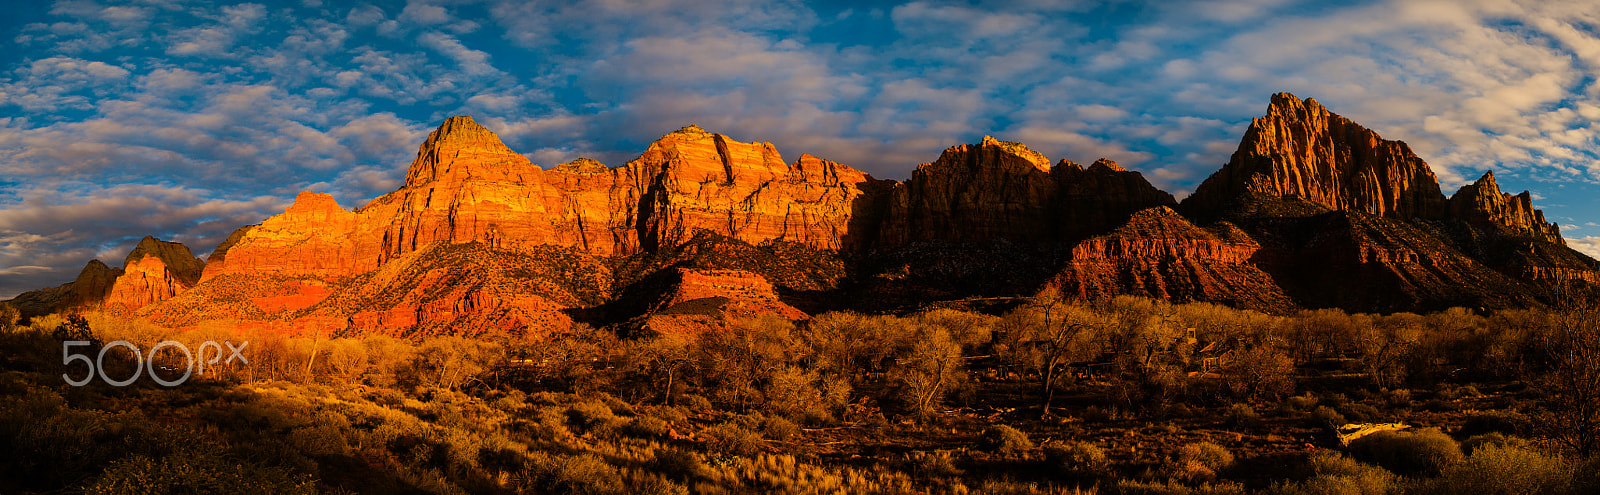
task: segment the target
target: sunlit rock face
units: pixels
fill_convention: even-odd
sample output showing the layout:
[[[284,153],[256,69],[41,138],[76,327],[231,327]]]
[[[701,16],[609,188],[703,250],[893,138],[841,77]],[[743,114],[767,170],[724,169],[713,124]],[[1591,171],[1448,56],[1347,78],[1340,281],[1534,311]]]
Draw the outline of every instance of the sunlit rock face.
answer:
[[[1261,247],[1241,230],[1225,221],[1209,229],[1197,227],[1170,208],[1163,206],[1140,211],[1112,232],[1091,238],[1075,245],[1068,266],[1049,284],[1065,297],[1088,300],[1128,294],[1180,302],[1203,301],[1226,303],[1239,307],[1269,311],[1282,311],[1295,305],[1272,278],[1251,262]]]
[[[1083,300],[1130,294],[1180,301],[1211,301],[1274,312],[1328,306],[1360,311],[1423,311],[1453,306],[1504,307],[1540,305],[1600,285],[1600,263],[1565,247],[1558,228],[1533,207],[1531,194],[1503,194],[1491,173],[1446,198],[1429,166],[1409,150],[1308,100],[1280,93],[1251,125],[1229,162],[1182,202],[1108,158],[1085,167],[1068,160],[1050,161],[1025,145],[985,136],[979,143],[952,146],[903,181],[879,180],[848,166],[805,153],[787,162],[772,144],[741,141],[691,125],[661,136],[635,159],[614,167],[583,158],[541,169],[468,116],[447,118],[419,147],[402,187],[351,210],[324,193],[302,192],[283,213],[234,231],[202,264],[180,245],[146,238],[119,269],[91,261],[73,283],[23,294],[11,302],[30,315],[72,308],[108,308],[180,327],[224,318],[292,331],[410,334],[484,332],[542,335],[582,321],[606,324],[627,321],[675,334],[767,313],[793,319],[832,309],[902,310],[935,301],[1048,293]]]
[[[310,275],[324,277],[348,276],[368,270],[376,264],[374,246],[364,244],[358,228],[360,216],[339,206],[331,195],[306,191],[299,194],[292,205],[282,214],[268,218],[260,224],[239,229],[215,249],[209,259],[202,279],[209,279],[224,274],[261,274]]]
[[[1449,201],[1451,216],[1464,221],[1477,228],[1488,229],[1511,235],[1526,235],[1547,242],[1566,245],[1556,224],[1546,222],[1542,211],[1533,209],[1531,193],[1526,191],[1514,196],[1508,193],[1502,193],[1492,172],[1487,172],[1475,183],[1463,186]]]
[[[1281,93],[1274,96],[1265,116],[1255,119],[1227,165],[1204,181],[1182,205],[1185,212],[1204,221],[1229,220],[1245,228],[1253,237],[1273,241],[1257,256],[1259,265],[1303,306],[1333,306],[1362,311],[1410,311],[1442,309],[1449,306],[1504,307],[1535,305],[1554,296],[1548,282],[1597,281],[1596,262],[1566,248],[1557,228],[1531,207],[1531,197],[1501,194],[1491,174],[1446,199],[1431,169],[1402,142],[1385,140],[1374,132],[1327,110],[1315,101]]]
[[[408,170],[406,185],[353,212],[342,209],[327,194],[302,193],[288,211],[235,234],[218,250],[208,277],[224,273],[272,272],[290,275],[355,276],[432,243],[482,242],[492,247],[515,250],[544,245],[574,247],[600,256],[628,255],[681,243],[700,228],[755,244],[775,238],[825,249],[841,249],[861,238],[852,219],[865,201],[860,199],[879,182],[847,166],[806,155],[790,167],[769,143],[743,143],[690,126],[663,136],[637,159],[615,169],[585,158],[544,170],[503,145],[495,135],[466,117],[452,117],[431,134]]]
[[[692,126],[661,136],[639,158],[614,168],[584,158],[543,170],[504,145],[495,135],[468,117],[451,117],[427,137],[408,170],[405,185],[351,212],[324,193],[302,192],[284,213],[237,231],[215,250],[203,278],[209,280],[226,275],[283,277],[281,284],[303,284],[306,277],[340,284],[398,263],[420,263],[412,254],[442,245],[475,244],[487,249],[521,254],[549,247],[569,248],[595,256],[628,256],[676,246],[703,230],[752,244],[780,240],[833,251],[870,243],[876,224],[856,217],[873,215],[871,194],[889,186],[847,166],[805,154],[788,165],[770,143],[745,143]],[[274,289],[264,303],[276,309],[340,313],[348,327],[403,334],[403,329],[444,327],[448,322],[477,321],[460,315],[509,312],[523,315],[492,320],[499,327],[537,321],[559,326],[572,322],[559,311],[592,302],[559,294],[522,297],[505,287],[456,291],[471,268],[434,267],[420,282],[384,279],[383,287],[410,286],[404,304],[346,310],[316,306],[330,291]],[[476,266],[477,258],[462,258],[465,264]],[[332,290],[332,299],[351,297]]]
[[[1202,218],[1214,218],[1223,214],[1231,200],[1247,194],[1264,197],[1295,198],[1333,210],[1345,210],[1398,219],[1435,219],[1443,217],[1448,209],[1433,171],[1404,142],[1384,140],[1376,133],[1329,111],[1314,99],[1300,99],[1288,93],[1275,94],[1265,116],[1253,120],[1237,150],[1225,166],[1202,183],[1184,204]]]
[[[852,229],[868,229],[854,216],[868,201],[861,197],[876,186],[870,176],[847,166],[804,154],[790,167],[770,143],[744,143],[690,125],[660,138],[647,151],[624,167],[626,183],[618,189],[638,192],[638,249],[650,251],[686,242],[700,228],[753,244],[775,239],[801,243],[823,249],[839,249],[863,237]]]
[[[205,263],[195,257],[186,246],[179,243],[163,241],[147,236],[127,256],[122,274],[116,277],[107,294],[104,303],[107,308],[125,311],[136,311],[146,306],[164,301],[194,286],[200,279]]]
[[[676,269],[672,275],[670,288],[656,304],[645,324],[651,331],[663,334],[693,337],[707,331],[718,331],[746,319],[768,314],[791,320],[808,319],[809,315],[783,302],[771,282],[758,274],[743,270],[721,269]]]

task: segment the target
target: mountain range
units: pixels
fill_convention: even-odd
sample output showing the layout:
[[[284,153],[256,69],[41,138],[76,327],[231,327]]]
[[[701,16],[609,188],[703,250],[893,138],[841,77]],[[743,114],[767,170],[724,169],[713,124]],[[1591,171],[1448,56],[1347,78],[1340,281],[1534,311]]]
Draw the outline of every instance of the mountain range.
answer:
[[[615,168],[584,158],[543,170],[469,117],[449,117],[422,143],[401,187],[351,212],[324,193],[301,192],[283,213],[237,230],[202,262],[182,245],[146,237],[116,269],[93,259],[72,283],[22,294],[9,302],[28,315],[95,307],[179,327],[211,322],[324,333],[455,334],[498,332],[539,336],[580,323],[629,325],[661,332],[691,332],[755,314],[776,313],[795,320],[828,310],[903,311],[929,305],[978,304],[1046,293],[1083,301],[1129,293],[1181,302],[1206,301],[1275,313],[1329,307],[1365,312],[1557,306],[1594,298],[1600,263],[1566,246],[1558,228],[1533,207],[1530,193],[1504,194],[1490,172],[1446,197],[1430,167],[1403,142],[1388,140],[1310,100],[1281,92],[1249,127],[1230,161],[1181,202],[1110,160],[1053,163],[1023,144],[986,137],[980,143],[954,146],[901,181],[881,180],[845,165],[807,154],[787,163],[769,143],[747,143],[691,125],[663,136],[635,159]]]

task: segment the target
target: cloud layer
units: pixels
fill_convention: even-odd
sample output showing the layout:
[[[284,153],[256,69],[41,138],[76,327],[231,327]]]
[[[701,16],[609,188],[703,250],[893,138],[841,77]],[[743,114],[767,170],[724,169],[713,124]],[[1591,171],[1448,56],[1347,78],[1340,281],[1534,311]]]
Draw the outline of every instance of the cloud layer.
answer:
[[[15,50],[0,67],[0,297],[67,281],[92,256],[115,265],[137,239],[150,233],[206,253],[232,229],[278,212],[299,189],[327,191],[352,208],[396,187],[425,132],[449,115],[474,114],[513,147],[546,167],[584,155],[617,166],[663,133],[692,122],[746,141],[771,141],[791,159],[805,152],[857,166],[880,177],[900,178],[947,147],[989,135],[1027,143],[1050,157],[1086,162],[1105,156],[1143,173],[1159,186],[1183,196],[1228,158],[1250,118],[1260,114],[1274,91],[1312,97],[1389,138],[1405,140],[1433,166],[1448,192],[1492,169],[1503,184],[1536,190],[1550,217],[1562,221],[1575,246],[1598,255],[1589,220],[1600,219],[1600,139],[1591,123],[1600,117],[1600,12],[1577,3],[1502,0],[1384,1],[1334,6],[1314,1],[909,3],[855,8],[790,1],[529,2],[505,0],[361,4],[306,2],[191,5],[173,2],[68,0],[24,12],[0,29]]]

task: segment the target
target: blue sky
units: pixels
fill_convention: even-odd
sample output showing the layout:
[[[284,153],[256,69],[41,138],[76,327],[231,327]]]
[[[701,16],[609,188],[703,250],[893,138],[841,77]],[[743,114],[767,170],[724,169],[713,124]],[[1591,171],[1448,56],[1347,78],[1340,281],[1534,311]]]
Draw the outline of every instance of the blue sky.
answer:
[[[158,0],[119,2],[71,1],[10,2],[0,32],[9,49],[0,51],[0,297],[69,281],[89,258],[116,264],[144,234],[183,242],[203,256],[233,229],[282,211],[300,189],[330,192],[350,208],[396,188],[426,132],[450,115],[472,115],[538,164],[548,166],[584,156],[619,166],[660,135],[691,122],[743,141],[772,141],[789,161],[807,152],[890,178],[900,178],[950,145],[975,142],[986,134],[1027,144],[1054,160],[1112,158],[1181,197],[1229,158],[1251,117],[1262,115],[1272,92],[1287,91],[1317,100],[1391,139],[1404,139],[1435,169],[1447,194],[1491,169],[1510,193],[1529,189],[1575,247],[1600,255],[1600,144],[1592,122],[1600,118],[1600,11],[1581,2],[1417,1],[1346,3],[1291,1],[897,3],[677,0],[553,3],[490,0],[351,3],[323,0],[227,4]]]

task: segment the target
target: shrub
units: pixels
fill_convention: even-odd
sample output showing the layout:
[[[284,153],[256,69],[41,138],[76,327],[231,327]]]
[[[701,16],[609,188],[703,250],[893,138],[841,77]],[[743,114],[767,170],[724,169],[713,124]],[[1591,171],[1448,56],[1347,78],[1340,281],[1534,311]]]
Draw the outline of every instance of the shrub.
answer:
[[[1225,374],[1229,375],[1229,379],[1226,383],[1236,398],[1249,399],[1268,397],[1276,398],[1293,392],[1295,387],[1294,375],[1295,371],[1293,360],[1279,350],[1265,346],[1237,350],[1235,361],[1225,369]]]
[[[1463,455],[1457,443],[1447,435],[1435,428],[1430,428],[1412,432],[1404,431],[1383,431],[1359,438],[1351,442],[1349,450],[1356,459],[1378,465],[1402,475],[1435,475],[1462,460]]]
[[[1209,442],[1188,443],[1179,448],[1177,456],[1169,467],[1174,477],[1191,481],[1206,481],[1216,478],[1216,473],[1232,466],[1234,462],[1234,457],[1228,449],[1220,445]]]
[[[1094,422],[1104,422],[1115,421],[1124,418],[1122,413],[1117,407],[1102,408],[1098,406],[1090,406],[1083,412],[1083,417],[1085,421]]]
[[[654,470],[674,479],[685,480],[698,476],[704,466],[698,455],[688,451],[671,448],[657,448],[651,464]]]
[[[531,431],[539,438],[550,441],[560,440],[574,435],[567,426],[567,420],[569,413],[567,409],[559,406],[541,406],[535,412],[534,417],[537,421],[537,425],[532,425]]]
[[[1086,442],[1073,442],[1069,443],[1053,442],[1044,446],[1045,459],[1049,466],[1065,476],[1076,478],[1093,478],[1101,476],[1109,470],[1110,464],[1105,452],[1094,444]]]
[[[686,423],[688,419],[687,413],[681,407],[663,406],[646,407],[642,409],[643,414],[661,419],[669,423],[675,423],[679,424]]]
[[[954,457],[949,451],[940,450],[931,452],[923,451],[912,452],[910,460],[911,467],[917,472],[930,477],[960,476],[964,472],[955,466]]]
[[[1308,411],[1317,406],[1318,402],[1318,398],[1311,396],[1292,396],[1285,401],[1286,408],[1293,411]]]
[[[775,416],[770,416],[765,418],[761,421],[759,426],[762,433],[766,438],[781,441],[786,440],[792,436],[799,434],[802,430],[796,424],[784,418]]]
[[[1574,478],[1572,481],[1571,493],[1584,493],[1589,494],[1600,493],[1600,457],[1594,457],[1585,462],[1577,463],[1572,471]]]
[[[315,481],[308,476],[293,474],[281,468],[239,462],[222,457],[185,452],[178,455],[163,457],[159,459],[141,455],[127,457],[111,464],[101,476],[91,482],[84,492],[94,494],[152,493],[295,493],[312,494],[317,493]]]
[[[621,476],[617,468],[606,463],[604,459],[594,454],[583,454],[575,456],[561,458],[555,461],[553,468],[546,475],[546,485],[551,493],[601,494],[610,493],[624,493],[623,487],[620,481]]]
[[[1270,492],[1281,495],[1312,495],[1335,494],[1368,495],[1385,495],[1397,491],[1395,475],[1381,468],[1361,463],[1337,453],[1325,452],[1313,455],[1308,461],[1306,467],[1309,477],[1302,482],[1279,485],[1274,487]]]
[[[684,394],[678,397],[678,404],[686,408],[691,411],[701,412],[714,410],[712,403],[703,396],[692,394]]]
[[[1504,448],[1520,448],[1525,449],[1529,448],[1529,442],[1523,439],[1516,437],[1509,437],[1496,432],[1479,435],[1475,435],[1461,442],[1461,448],[1464,454],[1470,456],[1477,449],[1488,446],[1494,446]]]
[[[1376,408],[1368,404],[1352,402],[1339,407],[1338,410],[1344,417],[1353,422],[1371,422],[1383,416]]]
[[[1026,434],[1010,426],[1001,424],[991,426],[983,432],[984,444],[989,448],[1003,453],[1010,454],[1033,449],[1034,445],[1028,438]]]
[[[1419,492],[1449,495],[1464,494],[1554,494],[1566,493],[1573,478],[1568,463],[1559,457],[1548,457],[1523,448],[1490,444],[1483,444],[1474,449],[1473,453],[1463,461],[1444,469],[1439,478],[1423,485]]]
[[[573,404],[569,407],[569,416],[572,422],[588,431],[600,434],[606,433],[622,424],[623,420],[615,415],[610,407],[600,401],[586,401]]]
[[[1387,404],[1392,408],[1405,408],[1410,407],[1412,397],[1409,389],[1396,389],[1388,392],[1385,397]]]
[[[1528,416],[1513,410],[1495,410],[1481,412],[1473,414],[1465,420],[1458,434],[1466,436],[1470,436],[1494,432],[1510,435],[1525,434],[1531,431],[1533,422]]]
[[[1148,482],[1129,480],[1119,480],[1115,486],[1112,492],[1122,495],[1243,495],[1248,493],[1242,485],[1234,483],[1220,483],[1216,484],[1204,483],[1197,486],[1187,486],[1170,480],[1164,483]]]
[[[1316,426],[1325,426],[1335,428],[1348,423],[1345,417],[1332,408],[1325,406],[1318,406],[1308,415],[1308,420]]]
[[[634,418],[624,425],[622,431],[628,435],[640,438],[657,438],[666,437],[671,428],[666,421],[657,418],[646,416],[640,416]]]
[[[765,448],[765,444],[759,434],[730,423],[722,423],[706,430],[705,434],[710,437],[709,448],[713,451],[728,455],[748,457],[755,457]]]
[[[1260,416],[1252,407],[1246,404],[1236,404],[1230,406],[1225,415],[1225,419],[1228,424],[1237,427],[1245,427],[1254,425],[1260,421]]]

